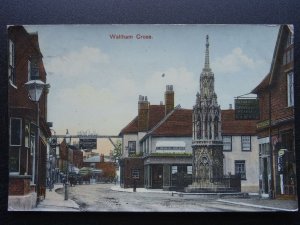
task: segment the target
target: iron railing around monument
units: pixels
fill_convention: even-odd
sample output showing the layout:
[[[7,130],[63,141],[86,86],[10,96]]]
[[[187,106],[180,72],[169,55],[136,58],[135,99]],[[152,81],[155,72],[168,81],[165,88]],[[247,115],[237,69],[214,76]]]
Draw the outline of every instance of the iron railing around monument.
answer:
[[[207,178],[199,177],[193,177],[193,182],[200,183],[198,184],[210,183],[214,185],[218,185],[227,188],[235,189],[238,192],[242,191],[241,190],[241,176],[239,175],[225,175],[222,177]]]

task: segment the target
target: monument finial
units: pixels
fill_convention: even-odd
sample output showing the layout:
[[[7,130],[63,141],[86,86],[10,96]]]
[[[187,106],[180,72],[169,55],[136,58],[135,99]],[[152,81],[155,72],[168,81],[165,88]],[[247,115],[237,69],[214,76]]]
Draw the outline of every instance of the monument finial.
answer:
[[[206,69],[210,69],[209,60],[209,37],[210,36],[206,35],[206,46],[205,59],[205,63],[204,68]]]

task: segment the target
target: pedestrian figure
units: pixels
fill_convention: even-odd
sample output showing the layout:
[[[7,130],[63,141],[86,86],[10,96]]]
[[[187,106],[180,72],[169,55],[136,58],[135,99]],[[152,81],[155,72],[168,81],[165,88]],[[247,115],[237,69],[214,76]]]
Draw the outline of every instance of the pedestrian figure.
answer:
[[[63,175],[62,179],[63,187],[65,184],[65,177]]]

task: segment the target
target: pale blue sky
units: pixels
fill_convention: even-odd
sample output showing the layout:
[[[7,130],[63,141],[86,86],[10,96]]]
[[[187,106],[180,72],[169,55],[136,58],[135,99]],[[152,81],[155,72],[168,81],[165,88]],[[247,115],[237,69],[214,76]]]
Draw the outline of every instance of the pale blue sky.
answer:
[[[48,101],[48,121],[52,121],[54,125],[53,129],[60,134],[64,134],[67,128],[75,135],[79,130],[115,135],[137,115],[138,95],[146,95],[151,104],[158,104],[164,100],[164,93],[166,84],[173,84],[175,93],[175,105],[179,104],[184,108],[191,109],[195,103],[196,94],[199,89],[199,78],[204,64],[205,38],[208,33],[210,40],[210,56],[211,68],[215,75],[215,89],[221,109],[227,109],[230,104],[234,104],[234,97],[248,93],[260,82],[269,71],[278,32],[279,26],[255,25],[38,25],[24,26],[30,32],[38,32],[40,46],[47,75],[47,81],[51,86]],[[114,40],[110,38],[110,34],[134,35],[139,34],[151,35],[154,39],[148,40]],[[165,72],[165,77],[160,76]]]

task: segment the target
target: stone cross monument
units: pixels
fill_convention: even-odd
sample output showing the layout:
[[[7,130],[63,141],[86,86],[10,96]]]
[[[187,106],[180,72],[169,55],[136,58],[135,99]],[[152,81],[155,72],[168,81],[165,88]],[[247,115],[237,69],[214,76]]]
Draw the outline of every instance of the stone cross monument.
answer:
[[[217,102],[217,96],[214,89],[214,74],[210,68],[209,59],[209,38],[207,34],[206,39],[205,64],[200,77],[200,95],[199,91],[196,96],[196,103],[193,108],[193,135],[192,139],[193,159],[193,184],[186,188],[186,192],[209,192],[218,191],[218,188],[225,188],[222,184],[223,172],[223,143],[221,133],[221,109]]]

